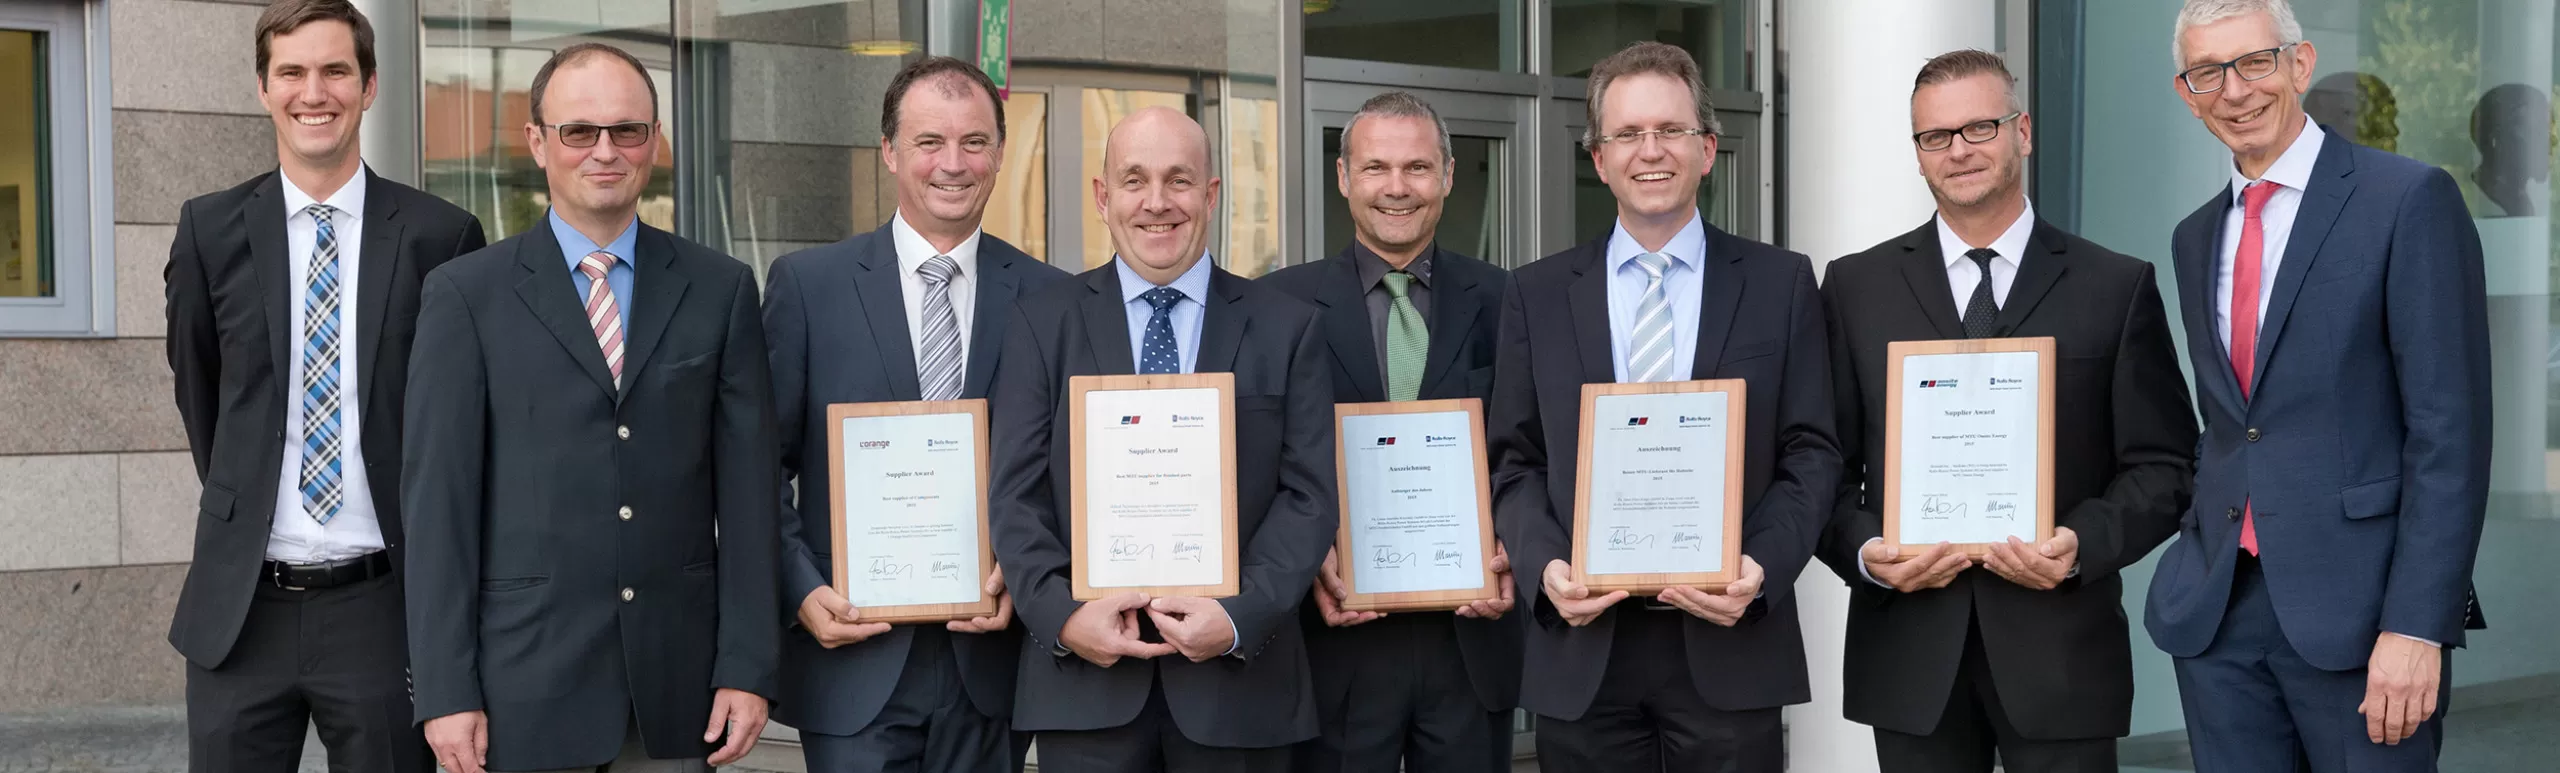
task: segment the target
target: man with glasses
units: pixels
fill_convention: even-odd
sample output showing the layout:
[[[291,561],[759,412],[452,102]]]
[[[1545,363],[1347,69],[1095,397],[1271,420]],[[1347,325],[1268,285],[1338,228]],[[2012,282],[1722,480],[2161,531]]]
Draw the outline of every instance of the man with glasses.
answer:
[[[2308,121],[2299,99],[2311,83],[2318,53],[2283,0],[2189,0],[2176,24],[2176,89],[2194,115],[2232,151],[2231,179],[2177,227],[2171,240],[2203,423],[2192,506],[2156,568],[2144,618],[2155,644],[2173,656],[2197,770],[2401,771],[2434,770],[2451,663],[2443,648],[2463,644],[2468,586],[2483,527],[2492,424],[2482,247],[2451,175],[2413,160],[2354,144]]]
[[[1784,763],[1780,708],[1810,698],[1793,588],[1830,516],[1841,464],[1833,433],[1830,369],[1822,304],[1808,258],[1723,232],[1706,223],[1697,207],[1700,183],[1713,165],[1717,126],[1698,66],[1684,49],[1647,41],[1598,62],[1587,81],[1591,160],[1617,199],[1617,224],[1608,235],[1520,268],[1506,292],[1488,422],[1497,527],[1523,572],[1519,600],[1529,614],[1522,706],[1540,715],[1537,743],[1541,764],[1554,771],[1708,770],[1778,772]],[[1746,379],[1741,577],[1720,593],[1675,586],[1648,600],[1594,592],[1570,578],[1582,386],[1589,383],[1685,381],[1693,379]]]
[[[1840,439],[1847,464],[1821,556],[1852,588],[1845,648],[1845,715],[1874,728],[1879,766],[1889,773],[1990,773],[1996,762],[2010,773],[2116,770],[2116,739],[2129,733],[2134,674],[2119,575],[2173,533],[2191,482],[2195,422],[2151,263],[2107,250],[2038,219],[2023,190],[2033,128],[2003,59],[1986,51],[1962,50],[1935,57],[1919,69],[1910,103],[1918,165],[1938,207],[1930,223],[1828,266],[1823,292],[1829,311]],[[2050,540],[2031,544],[2012,538],[1977,564],[1942,542],[1911,558],[1883,540],[1883,481],[1888,449],[1889,345],[1895,341],[2047,336],[2058,340],[2052,467],[2056,526]]]
[[[449,263],[426,277],[408,393],[403,501],[412,518],[408,596],[416,717],[446,771],[700,771],[742,759],[763,729],[778,658],[776,496],[780,475],[757,290],[748,266],[640,222],[636,213],[661,147],[654,83],[640,61],[612,46],[588,43],[561,49],[536,72],[525,142],[547,178],[551,212],[529,231]]]

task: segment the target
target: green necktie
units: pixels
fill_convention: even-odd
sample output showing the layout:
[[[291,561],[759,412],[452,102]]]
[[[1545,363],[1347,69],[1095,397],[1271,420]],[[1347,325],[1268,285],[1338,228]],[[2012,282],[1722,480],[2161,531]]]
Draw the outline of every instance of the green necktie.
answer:
[[[1429,333],[1424,320],[1408,296],[1408,288],[1414,276],[1402,271],[1394,271],[1383,276],[1383,285],[1391,296],[1390,311],[1386,328],[1386,380],[1387,396],[1390,401],[1409,401],[1417,398],[1429,347]]]

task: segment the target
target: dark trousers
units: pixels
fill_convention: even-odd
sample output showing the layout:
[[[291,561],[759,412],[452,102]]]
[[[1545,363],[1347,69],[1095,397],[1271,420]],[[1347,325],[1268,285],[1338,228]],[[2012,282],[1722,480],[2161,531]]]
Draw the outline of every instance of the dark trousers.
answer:
[[[262,582],[257,588],[240,636],[226,661],[212,670],[188,664],[186,691],[191,770],[200,773],[289,773],[298,769],[307,727],[316,725],[332,771],[420,773],[434,769],[432,756],[413,720],[408,680],[402,587],[394,575],[326,589],[292,591]]]
[[[1780,708],[1723,711],[1705,704],[1694,685],[1681,626],[1684,611],[1647,609],[1632,599],[1606,613],[1617,617],[1608,666],[1592,707],[1578,720],[1539,717],[1536,743],[1541,769],[1550,773],[1652,773],[1656,772],[1781,773],[1784,743]]]
[[[2394,746],[2370,742],[2365,718],[2358,710],[2366,691],[2367,669],[2328,672],[2303,661],[2279,627],[2258,560],[2244,555],[2235,571],[2233,594],[2213,643],[2197,657],[2174,660],[2197,773],[2331,773],[2379,771],[2434,771],[2443,736],[2443,715],[2450,710],[2451,653],[2443,658],[2437,710],[2411,737]]]
[[[1185,737],[1176,725],[1163,698],[1163,687],[1159,681],[1146,705],[1132,722],[1118,727],[1089,731],[1043,731],[1035,734],[1039,769],[1044,773],[1286,773],[1289,768],[1291,747],[1241,748],[1203,746]]]
[[[1482,773],[1510,770],[1512,712],[1487,710],[1471,682],[1457,642],[1453,614],[1445,612],[1418,612],[1391,615],[1363,625],[1308,632],[1310,660],[1319,699],[1321,737],[1298,746],[1296,769],[1301,773]]]
[[[2007,773],[2112,773],[2118,769],[2116,738],[2047,740],[2024,738],[2016,729],[2002,706],[1984,653],[1978,620],[1970,627],[1951,695],[1935,731],[1927,735],[1910,735],[1880,728],[1875,730],[1876,749],[1882,773],[1992,773],[1996,761]]]
[[[870,724],[853,735],[841,736],[809,732],[802,733],[804,757],[811,773],[1009,773],[1020,769],[1006,721],[981,714],[966,694],[952,650],[949,633],[938,625],[920,626],[912,638],[905,666],[887,704]]]

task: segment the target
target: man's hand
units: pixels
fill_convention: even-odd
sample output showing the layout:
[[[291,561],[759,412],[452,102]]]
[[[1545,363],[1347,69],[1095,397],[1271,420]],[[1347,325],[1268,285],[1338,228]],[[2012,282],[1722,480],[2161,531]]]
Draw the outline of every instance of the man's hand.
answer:
[[[1758,596],[1765,581],[1765,571],[1751,556],[1744,554],[1741,577],[1727,585],[1722,593],[1710,593],[1692,586],[1672,586],[1657,594],[1657,598],[1686,612],[1721,626],[1730,627],[1738,624],[1750,605]]]
[[[1000,566],[991,571],[984,584],[984,590],[986,594],[997,599],[998,607],[992,616],[950,621],[945,625],[948,631],[966,633],[993,633],[1001,631],[1009,626],[1013,613],[1013,602],[1007,591]]]
[[[1901,556],[1898,548],[1878,540],[1870,540],[1861,551],[1861,557],[1870,575],[1894,589],[1906,593],[1945,587],[1962,571],[1971,566],[1971,559],[1944,541],[1916,556]]]
[[[1328,626],[1345,627],[1373,621],[1385,616],[1381,613],[1343,610],[1342,603],[1348,599],[1349,590],[1339,571],[1336,553],[1330,548],[1320,567],[1312,594],[1320,616]]]
[[[1578,627],[1586,625],[1616,603],[1629,597],[1626,591],[1615,591],[1593,599],[1587,587],[1571,579],[1571,566],[1561,559],[1551,560],[1544,570],[1542,580],[1545,595],[1561,617],[1570,625]]]
[[[480,711],[469,711],[431,719],[424,724],[423,732],[439,766],[448,773],[485,773],[487,742],[486,714]]]
[[[1061,644],[1080,657],[1099,666],[1110,667],[1124,657],[1151,658],[1177,653],[1176,647],[1169,644],[1153,644],[1141,641],[1137,610],[1148,607],[1150,600],[1145,594],[1131,592],[1082,604],[1067,620],[1060,633]]]
[[[2012,536],[2004,543],[1995,543],[1984,565],[2000,576],[2020,586],[2038,590],[2051,590],[2067,579],[2078,561],[2079,541],[2074,531],[2067,527],[2057,527],[2051,537],[2042,542],[2031,545]]]
[[[1204,662],[1235,650],[1235,627],[1222,605],[1213,600],[1194,597],[1164,597],[1154,599],[1148,606],[1147,612],[1168,644],[1194,662]]]
[[[1497,576],[1498,595],[1492,599],[1474,601],[1456,610],[1457,616],[1487,619],[1497,619],[1512,609],[1515,603],[1515,583],[1506,549],[1498,540],[1495,544],[1495,552],[1488,564],[1488,569]]]
[[[2369,660],[2366,697],[2357,710],[2366,717],[2369,741],[2395,746],[2412,735],[2437,711],[2441,674],[2441,650],[2436,646],[2394,633],[2385,632],[2380,634]]]
[[[765,698],[742,690],[721,688],[716,690],[708,726],[702,740],[707,743],[717,741],[725,734],[728,741],[708,758],[708,765],[715,767],[725,766],[744,758],[756,744],[766,723],[769,704]]]
[[[891,625],[884,623],[857,623],[860,611],[830,586],[820,586],[806,595],[798,610],[798,618],[804,628],[825,648],[832,649],[861,642],[890,631]]]

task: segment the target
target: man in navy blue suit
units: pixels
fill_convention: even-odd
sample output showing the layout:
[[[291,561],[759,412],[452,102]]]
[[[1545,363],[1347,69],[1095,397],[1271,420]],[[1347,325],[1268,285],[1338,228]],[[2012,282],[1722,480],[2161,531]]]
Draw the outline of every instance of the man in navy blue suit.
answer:
[[[2463,644],[2467,592],[2483,524],[2492,427],[2482,250],[2453,178],[2437,168],[2350,142],[2309,122],[2299,100],[2312,78],[2317,56],[2284,0],[2189,0],[2178,20],[2175,87],[2195,115],[2233,151],[2232,181],[2177,227],[2172,244],[2202,418],[2193,503],[2154,574],[2145,623],[2159,647],[2174,656],[2198,771],[2434,770],[2450,668],[2442,649]]]
[[[951,57],[926,57],[906,66],[891,82],[883,106],[883,164],[897,182],[897,213],[887,225],[848,240],[787,255],[772,267],[764,305],[786,479],[782,488],[780,590],[794,629],[785,634],[778,719],[800,730],[808,769],[822,773],[907,769],[980,773],[1017,770],[1020,756],[1008,735],[1020,638],[1006,598],[995,617],[933,625],[895,626],[869,621],[833,588],[827,405],[838,403],[965,399],[986,396],[1014,299],[1068,275],[979,230],[1004,150],[1003,106],[984,72]],[[990,592],[1003,592],[1001,575],[989,575]]]

